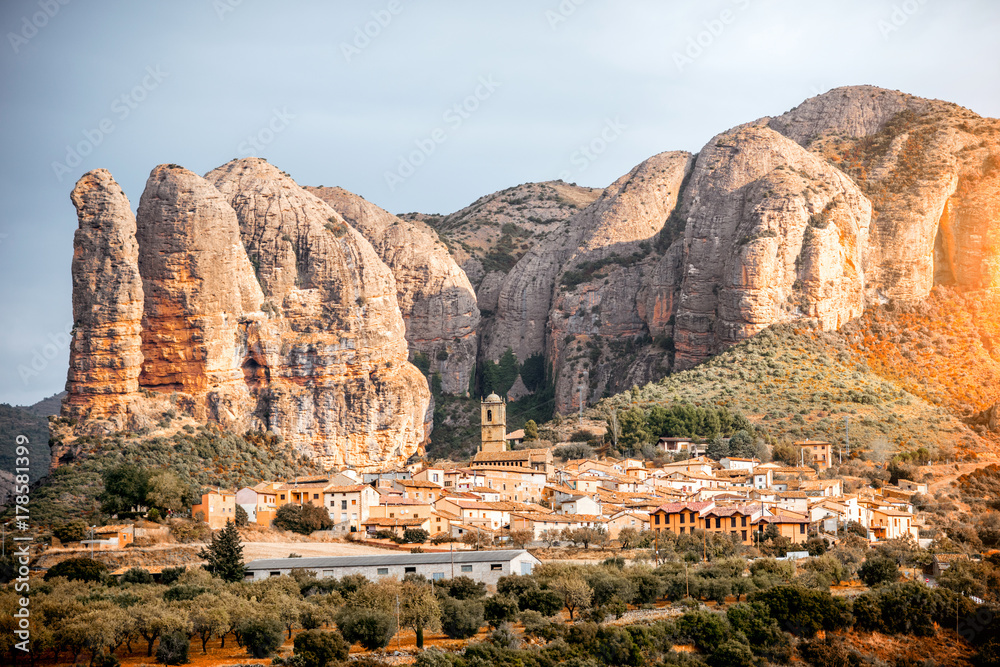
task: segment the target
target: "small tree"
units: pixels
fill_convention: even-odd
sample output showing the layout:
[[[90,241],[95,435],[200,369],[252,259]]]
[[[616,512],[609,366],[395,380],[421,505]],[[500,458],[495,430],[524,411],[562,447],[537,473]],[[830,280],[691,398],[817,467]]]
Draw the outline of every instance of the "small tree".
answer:
[[[448,598],[442,606],[442,628],[446,635],[453,639],[464,639],[474,636],[482,626],[484,621],[484,613],[483,604],[474,600],[457,600]]]
[[[227,520],[226,526],[217,533],[213,534],[207,549],[202,549],[198,555],[208,561],[206,569],[214,575],[219,577],[225,581],[232,582],[243,581],[245,574],[245,567],[243,559],[243,549],[240,536],[236,526],[232,521]]]
[[[387,646],[397,630],[395,615],[381,609],[365,608],[343,607],[337,615],[336,620],[337,625],[345,640],[350,643],[359,643],[368,650],[376,650]]]
[[[519,548],[523,548],[528,544],[533,541],[534,537],[533,531],[529,530],[511,530],[508,537],[511,544]]]
[[[514,597],[497,594],[489,598],[484,601],[484,618],[492,627],[496,628],[502,623],[515,620],[520,610],[518,600]]]
[[[332,662],[342,662],[347,660],[350,646],[338,631],[307,630],[295,636],[294,645],[294,654],[301,667],[325,667]]]
[[[240,505],[236,505],[235,516],[235,522],[238,527],[244,527],[248,526],[249,522],[249,518],[248,514],[244,508]]]
[[[562,539],[562,535],[559,529],[552,528],[544,530],[540,533],[540,538],[551,548]]]
[[[429,538],[429,532],[420,528],[407,528],[404,532],[403,537],[403,541],[409,543],[413,543],[424,544]]]
[[[899,571],[899,567],[895,560],[888,558],[879,556],[875,556],[866,559],[858,571],[858,575],[861,580],[866,586],[873,587],[894,582],[898,580],[900,575]]]
[[[278,528],[307,535],[318,530],[330,530],[334,525],[327,510],[321,507],[310,504],[301,505],[289,503],[280,507],[276,513],[273,523]]]
[[[585,580],[578,576],[568,574],[564,574],[555,578],[550,584],[550,588],[562,597],[563,604],[569,613],[571,622],[574,620],[574,615],[576,610],[590,605],[592,597],[592,590]]]
[[[472,527],[467,529],[462,536],[462,542],[476,550],[480,550],[492,543],[492,536],[476,528]]]
[[[535,421],[530,419],[526,421],[524,428],[524,439],[530,441],[538,440],[539,435],[537,425]]]
[[[58,538],[61,542],[70,542],[84,540],[88,526],[84,520],[76,519],[65,523],[60,523],[53,528],[53,535]]]
[[[154,581],[153,577],[149,571],[140,567],[133,567],[126,571],[122,576],[121,583],[144,584],[152,584]]]
[[[158,508],[161,515],[167,510],[177,511],[185,507],[188,488],[174,472],[167,470],[161,470],[154,473],[149,477],[145,502],[148,506]]]
[[[107,566],[100,562],[87,557],[78,557],[62,561],[51,567],[43,577],[47,581],[55,577],[65,577],[70,580],[89,581],[102,581],[108,570]]]
[[[188,656],[190,640],[186,634],[179,630],[175,630],[160,637],[159,645],[156,652],[156,661],[166,665],[178,665],[190,663]]]
[[[416,636],[416,644],[418,648],[423,648],[424,642],[424,628],[434,630],[440,627],[441,609],[436,596],[429,585],[412,581],[404,581],[400,593],[400,622],[403,626],[412,628]]]
[[[246,648],[249,654],[256,658],[261,659],[269,657],[284,642],[283,624],[276,618],[268,616],[246,618],[240,622],[236,633],[240,644]]]

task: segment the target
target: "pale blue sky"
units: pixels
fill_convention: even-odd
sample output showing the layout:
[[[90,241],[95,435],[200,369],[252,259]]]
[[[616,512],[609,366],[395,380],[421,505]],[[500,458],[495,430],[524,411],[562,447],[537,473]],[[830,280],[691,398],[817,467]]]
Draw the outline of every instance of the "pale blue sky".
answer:
[[[192,0],[164,2],[5,0],[0,8],[0,147],[0,198],[5,212],[0,221],[0,402],[30,403],[64,388],[68,352],[61,332],[72,322],[70,265],[76,217],[68,196],[78,176],[95,167],[109,168],[136,207],[148,172],[157,164],[174,162],[201,173],[241,155],[260,154],[304,184],[341,185],[392,211],[451,212],[490,192],[523,182],[558,178],[603,187],[650,155],[670,149],[698,150],[711,136],[735,124],[785,111],[811,96],[840,85],[871,84],[955,102],[986,116],[999,116],[1000,3],[969,0],[841,0],[821,3],[796,0],[627,1],[574,0],[479,2]],[[609,122],[616,126],[600,155],[586,158],[577,150],[601,136]],[[703,45],[690,61],[678,61],[699,38]],[[67,149],[89,153],[77,160]],[[356,37],[368,27],[368,42]]]

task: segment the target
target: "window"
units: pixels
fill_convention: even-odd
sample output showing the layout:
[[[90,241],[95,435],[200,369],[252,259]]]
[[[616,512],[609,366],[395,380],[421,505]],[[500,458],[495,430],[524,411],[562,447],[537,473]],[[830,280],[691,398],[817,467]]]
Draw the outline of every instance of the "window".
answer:
[[[654,523],[655,525],[659,525],[660,523],[660,516],[661,515],[658,514],[654,515]]]
[[[744,528],[747,524],[747,518],[748,517],[744,516],[742,517],[741,518],[741,524]]]
[[[377,574],[380,575],[388,575],[388,569],[387,567],[383,567],[381,568],[377,568]]]
[[[404,574],[412,573],[416,573],[416,567],[414,566],[410,566],[408,567],[404,567]]]
[[[716,517],[715,522],[715,528],[719,529],[720,527],[721,529],[721,519],[720,517]]]
[[[799,525],[800,531],[799,529],[800,534],[804,534],[805,532],[805,525],[804,523]]]
[[[522,562],[520,565],[521,575],[531,575],[532,571],[533,564],[529,562]]]
[[[281,572],[279,571],[271,571],[269,574],[270,577],[274,577],[281,576]]]
[[[432,574],[432,579],[435,580],[440,580],[444,579],[444,575],[445,576],[443,572],[436,572]]]
[[[696,522],[696,516],[694,512],[690,513],[690,523],[695,524]]]
[[[357,504],[357,499],[353,499],[352,498],[351,503],[352,506]]]
[[[731,519],[731,527],[736,527],[736,519],[737,518],[733,517]]]
[[[390,513],[389,516],[389,518],[395,518],[395,517],[394,513]]]
[[[347,508],[347,502],[346,500],[342,500],[341,503],[341,508],[342,510],[346,510]]]
[[[679,521],[681,524],[685,523],[685,515],[682,513],[680,513],[679,517],[680,515]]]
[[[681,535],[685,533],[685,527],[680,527],[679,531]]]
[[[319,499],[319,495],[318,493],[314,493],[313,495],[313,499]]]
[[[492,563],[490,567],[491,571],[500,571],[504,568],[502,568],[502,564],[498,563]]]
[[[285,500],[286,496],[285,494],[281,494],[280,497],[281,500]]]
[[[492,412],[491,410],[487,410],[487,420],[488,422],[492,422],[493,420],[492,416]]]
[[[465,573],[466,572],[470,572],[474,571],[472,565],[462,565],[461,568],[461,572]]]
[[[745,530],[742,531],[742,540],[745,541],[747,540],[747,531]]]

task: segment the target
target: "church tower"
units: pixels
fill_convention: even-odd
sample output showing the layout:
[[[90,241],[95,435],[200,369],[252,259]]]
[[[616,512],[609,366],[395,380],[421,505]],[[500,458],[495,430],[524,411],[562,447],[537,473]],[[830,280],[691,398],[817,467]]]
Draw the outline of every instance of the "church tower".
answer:
[[[493,392],[481,402],[481,441],[480,452],[502,452],[507,450],[506,443],[506,417],[505,412],[506,406],[504,401]]]

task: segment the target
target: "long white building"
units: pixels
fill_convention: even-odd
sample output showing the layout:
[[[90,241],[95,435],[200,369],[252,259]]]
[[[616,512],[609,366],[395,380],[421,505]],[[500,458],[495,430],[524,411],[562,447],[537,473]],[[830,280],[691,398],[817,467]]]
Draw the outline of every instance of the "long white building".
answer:
[[[498,550],[494,551],[468,551],[433,553],[331,557],[261,559],[250,562],[246,567],[246,580],[258,580],[270,577],[290,574],[293,569],[303,569],[315,572],[318,578],[341,578],[347,575],[360,574],[373,581],[385,577],[395,577],[401,579],[407,574],[414,573],[435,580],[464,576],[494,587],[500,577],[513,574],[529,574],[540,561],[525,550]]]

